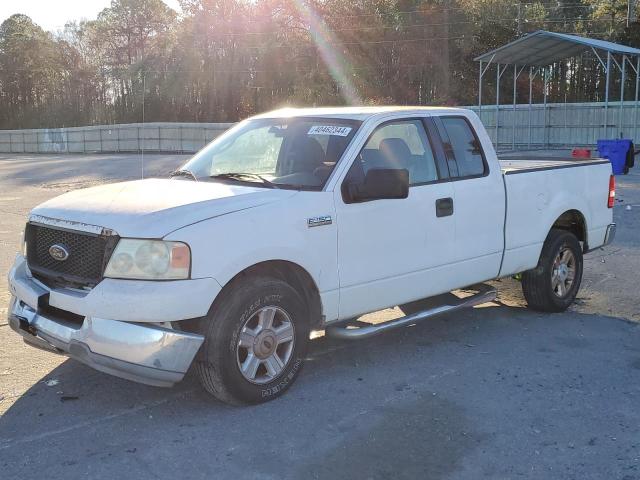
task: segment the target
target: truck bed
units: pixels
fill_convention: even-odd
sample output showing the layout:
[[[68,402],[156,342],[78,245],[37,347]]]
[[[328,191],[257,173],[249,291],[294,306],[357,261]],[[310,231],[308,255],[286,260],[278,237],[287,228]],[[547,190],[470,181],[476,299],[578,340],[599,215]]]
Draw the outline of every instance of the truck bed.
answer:
[[[499,164],[503,174],[507,203],[507,210],[505,222],[505,252],[500,275],[506,275],[535,267],[544,241],[554,222],[569,209],[585,214],[586,230],[585,237],[591,246],[595,247],[603,244],[607,226],[611,221],[611,213],[607,206],[609,179],[611,172],[611,166],[608,160],[598,158],[580,159],[544,156],[537,156],[532,152],[499,157]]]
[[[524,158],[516,156],[499,156],[499,162],[502,172],[506,175],[539,171],[572,168],[595,165],[610,163],[608,160],[597,158],[585,159],[550,157],[538,156],[540,157],[530,156]]]

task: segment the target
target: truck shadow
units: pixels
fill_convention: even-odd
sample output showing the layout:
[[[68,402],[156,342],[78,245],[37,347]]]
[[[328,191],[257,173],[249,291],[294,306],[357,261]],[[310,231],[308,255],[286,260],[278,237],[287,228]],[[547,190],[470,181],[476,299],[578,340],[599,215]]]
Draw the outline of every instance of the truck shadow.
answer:
[[[599,353],[607,352],[606,375],[622,383],[640,378],[640,333],[637,325],[601,316],[572,313],[546,315],[496,304],[433,319],[360,342],[339,341],[323,337],[312,340],[307,363],[296,383],[284,397],[263,405],[239,408],[221,404],[202,391],[192,372],[173,389],[147,387],[100,373],[69,359],[24,393],[0,419],[0,449],[10,472],[22,464],[24,452],[45,444],[55,459],[49,466],[50,478],[86,471],[86,463],[100,460],[106,466],[133,454],[143,455],[157,469],[181,458],[184,478],[214,473],[218,460],[249,477],[259,474],[284,478],[316,477],[321,478],[442,478],[462,467],[462,462],[493,437],[487,432],[501,428],[500,415],[509,415],[509,404],[501,414],[492,409],[497,396],[511,398],[524,414],[513,413],[507,430],[529,429],[532,419],[555,415],[549,422],[563,425],[562,408],[551,414],[543,402],[536,404],[534,399],[557,387],[580,371],[588,371],[598,382],[589,388],[597,389],[605,374]],[[212,458],[184,463],[193,448],[206,441]],[[281,446],[254,450],[255,443],[268,444],[275,428],[283,437]],[[540,372],[546,368],[555,375],[541,384]],[[71,455],[63,445],[71,439],[78,448]],[[42,460],[33,455],[33,471]],[[59,382],[53,387],[43,382],[54,379]],[[475,392],[473,400],[462,392]],[[152,452],[162,450],[162,460]]]

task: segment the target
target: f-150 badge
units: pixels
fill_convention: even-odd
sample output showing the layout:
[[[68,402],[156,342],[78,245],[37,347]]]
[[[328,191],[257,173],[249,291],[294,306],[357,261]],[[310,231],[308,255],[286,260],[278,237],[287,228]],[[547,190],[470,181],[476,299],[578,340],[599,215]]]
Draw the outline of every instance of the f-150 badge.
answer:
[[[328,215],[324,215],[326,216],[320,216],[316,217],[308,218],[308,226],[309,228],[321,226],[328,225],[332,224],[332,217]]]

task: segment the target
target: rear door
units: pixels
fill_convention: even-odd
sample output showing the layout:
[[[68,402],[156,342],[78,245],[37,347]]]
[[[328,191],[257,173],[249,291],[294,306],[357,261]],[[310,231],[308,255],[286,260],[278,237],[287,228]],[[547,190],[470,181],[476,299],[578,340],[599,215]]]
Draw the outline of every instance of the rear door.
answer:
[[[496,158],[487,158],[487,153],[496,156],[492,148],[486,153],[476,131],[483,125],[475,125],[475,119],[460,114],[433,117],[441,141],[444,155],[448,166],[455,199],[454,209],[455,211],[454,270],[460,286],[468,285],[496,277],[499,271],[504,243],[505,196],[502,175]]]

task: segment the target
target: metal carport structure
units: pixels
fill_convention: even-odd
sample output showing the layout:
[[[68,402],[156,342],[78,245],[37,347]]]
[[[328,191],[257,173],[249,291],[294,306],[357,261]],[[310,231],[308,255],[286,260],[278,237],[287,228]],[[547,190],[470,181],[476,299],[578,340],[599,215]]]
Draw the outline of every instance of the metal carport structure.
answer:
[[[603,131],[603,138],[607,138],[608,134],[609,95],[611,74],[614,65],[621,73],[620,116],[623,110],[627,63],[636,75],[635,89],[634,130],[638,126],[638,106],[640,82],[640,49],[602,40],[594,39],[567,34],[541,30],[529,34],[512,42],[475,58],[480,63],[479,76],[478,109],[482,112],[482,89],[483,79],[491,65],[496,65],[496,105],[495,138],[498,147],[500,91],[500,80],[509,66],[513,65],[513,107],[515,113],[517,93],[517,80],[525,69],[529,67],[529,147],[531,143],[531,113],[533,90],[533,80],[540,74],[543,78],[544,106],[546,110],[547,95],[548,67],[556,62],[589,52],[593,53],[606,73]],[[513,133],[512,148],[515,148],[515,123]]]

